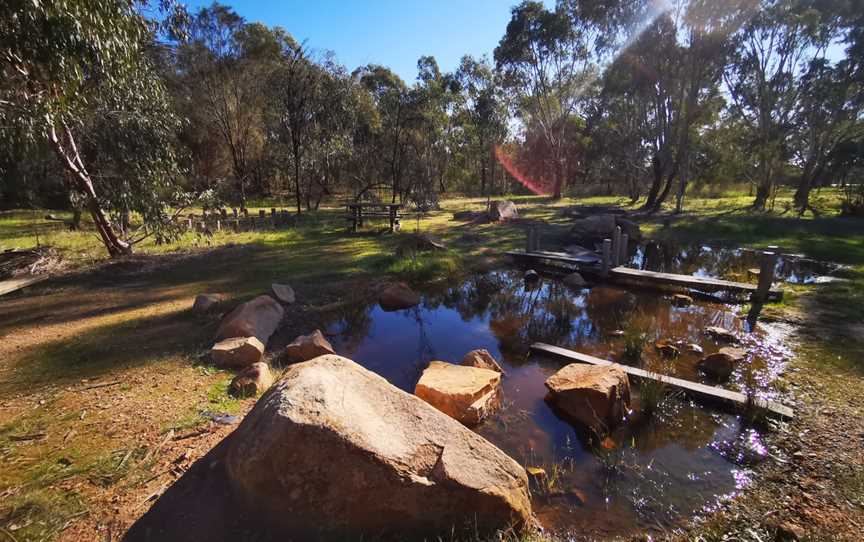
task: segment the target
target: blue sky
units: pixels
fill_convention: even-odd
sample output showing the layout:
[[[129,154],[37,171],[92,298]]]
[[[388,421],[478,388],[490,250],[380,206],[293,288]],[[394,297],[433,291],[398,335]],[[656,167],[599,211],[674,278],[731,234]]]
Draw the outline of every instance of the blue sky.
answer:
[[[443,71],[449,71],[457,67],[461,57],[465,54],[492,56],[492,52],[503,35],[510,17],[510,8],[517,0],[222,0],[248,20],[285,28],[299,41],[305,40],[312,49],[334,51],[340,62],[351,70],[361,65],[376,63],[388,66],[411,85],[417,76],[416,64],[421,55],[434,55]],[[186,2],[191,10],[208,5],[210,1],[195,0]],[[555,0],[547,0],[546,4],[553,5]]]

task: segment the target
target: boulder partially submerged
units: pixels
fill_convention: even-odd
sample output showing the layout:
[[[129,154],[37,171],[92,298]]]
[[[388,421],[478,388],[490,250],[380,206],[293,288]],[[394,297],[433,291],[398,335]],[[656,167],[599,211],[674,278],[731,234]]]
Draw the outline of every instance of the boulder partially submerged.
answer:
[[[284,314],[282,306],[271,297],[266,295],[261,295],[237,307],[223,319],[217,331],[217,341],[235,337],[256,337],[265,345],[278,326]]]
[[[488,533],[513,526],[518,532],[530,525],[531,515],[527,476],[522,467],[492,444],[421,400],[394,387],[379,376],[342,357],[329,355],[291,366],[283,377],[265,394],[230,437],[226,457],[228,479],[233,491],[261,528],[289,539],[329,538],[434,537],[470,532]]]
[[[597,214],[574,220],[571,227],[571,236],[576,242],[580,242],[584,244],[598,243],[607,238],[611,239],[615,231],[616,227],[621,227],[622,234],[627,234],[630,241],[635,241],[641,239],[641,231],[638,224],[619,215],[609,213],[605,214]]]
[[[413,307],[419,304],[421,300],[420,296],[410,288],[407,284],[400,282],[387,284],[379,293],[379,304],[384,311],[393,311],[405,309]]]
[[[462,365],[456,365],[440,361],[432,361],[424,371],[415,388],[415,395],[449,416],[467,425],[476,425],[499,406],[501,373],[493,370]]]
[[[545,384],[549,391],[547,398],[566,418],[583,426],[599,432],[607,431],[622,421],[630,407],[630,387],[627,373],[619,367],[613,365],[603,366],[584,365],[575,363],[566,366],[546,380]]]

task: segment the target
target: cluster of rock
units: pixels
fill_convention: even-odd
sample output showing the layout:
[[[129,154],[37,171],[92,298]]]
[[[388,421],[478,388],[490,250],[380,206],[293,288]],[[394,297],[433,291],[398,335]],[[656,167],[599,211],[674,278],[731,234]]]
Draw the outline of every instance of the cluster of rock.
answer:
[[[655,348],[663,357],[672,358],[679,356],[682,350],[690,354],[702,356],[696,364],[697,369],[714,381],[724,382],[730,378],[738,364],[746,360],[747,354],[743,349],[730,346],[723,346],[716,352],[703,356],[704,350],[700,345],[681,341],[674,343],[668,339],[655,342]],[[716,342],[723,344],[735,343],[739,340],[733,331],[717,326],[712,326],[705,328],[704,332]]]
[[[232,394],[245,397],[258,395],[272,385],[273,377],[269,366],[263,359],[268,341],[278,327],[285,313],[283,306],[293,304],[297,298],[290,285],[275,283],[271,286],[270,295],[261,295],[236,307],[222,318],[217,330],[215,341],[210,350],[210,358],[217,367],[240,371],[228,387]],[[284,358],[291,362],[305,361],[324,354],[334,354],[334,349],[318,329],[311,334],[298,337],[285,348]],[[222,294],[199,294],[195,299],[192,310],[201,313],[213,312],[224,304],[226,297]]]
[[[296,539],[323,538],[435,537],[444,533],[489,533],[510,527],[522,532],[533,523],[526,472],[516,461],[457,421],[417,397],[404,392],[349,359],[331,354],[290,366],[284,375],[258,402],[230,438],[225,462],[232,491],[254,515],[255,522],[270,532]],[[456,368],[500,374],[487,369],[452,365]]]

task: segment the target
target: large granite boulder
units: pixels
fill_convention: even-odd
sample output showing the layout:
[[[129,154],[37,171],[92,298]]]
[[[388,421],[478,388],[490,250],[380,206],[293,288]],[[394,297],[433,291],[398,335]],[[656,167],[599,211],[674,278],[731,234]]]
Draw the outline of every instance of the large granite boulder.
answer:
[[[451,417],[467,425],[475,425],[479,423],[499,405],[501,373],[493,370],[463,365],[456,365],[440,361],[432,361],[424,371],[415,388],[415,395]]]
[[[278,326],[284,314],[284,310],[281,305],[268,295],[261,295],[248,302],[242,304],[237,307],[223,319],[217,331],[217,341],[235,337],[256,337],[265,345]]]
[[[494,201],[489,204],[488,214],[490,219],[494,221],[504,221],[516,219],[518,218],[518,211],[516,206],[512,201],[506,200],[502,200],[500,201]]]
[[[492,444],[421,400],[394,387],[379,376],[342,357],[329,355],[291,366],[282,378],[263,396],[231,436],[226,455],[228,479],[234,493],[263,531],[280,534],[284,539],[438,538],[477,532],[486,534],[512,526],[520,532],[532,521],[527,476],[522,467]]]
[[[549,391],[547,398],[565,418],[596,431],[607,431],[619,423],[625,415],[630,406],[630,389],[628,377],[624,370],[613,365],[603,366],[584,365],[575,363],[566,366],[546,380],[545,384]]]
[[[218,366],[224,368],[241,368],[249,366],[260,361],[265,350],[265,345],[255,337],[235,337],[220,341],[212,346],[210,352],[210,356],[213,362]]]
[[[321,331],[317,329],[310,334],[298,336],[294,341],[285,347],[284,355],[287,361],[291,363],[295,363],[309,360],[322,355],[330,354],[334,354],[335,351],[330,343],[324,336]]]
[[[639,225],[632,221],[620,216],[613,214],[598,214],[574,220],[571,227],[571,236],[575,241],[590,245],[590,243],[598,243],[607,238],[611,239],[617,226],[622,228],[622,234],[627,234],[630,241],[635,241],[641,239],[641,231]]]
[[[410,288],[407,284],[401,282],[397,282],[386,285],[379,293],[379,304],[384,311],[393,311],[405,309],[413,307],[419,304],[421,300],[420,296]]]

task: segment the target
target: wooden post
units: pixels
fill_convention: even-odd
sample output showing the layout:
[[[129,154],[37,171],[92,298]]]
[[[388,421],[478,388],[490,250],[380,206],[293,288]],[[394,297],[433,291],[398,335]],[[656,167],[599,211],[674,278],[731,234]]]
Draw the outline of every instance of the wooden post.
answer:
[[[603,278],[609,277],[608,276],[610,265],[610,261],[612,245],[612,240],[607,238],[603,240],[602,247],[602,258],[601,265],[602,263],[601,274]]]
[[[628,261],[628,248],[629,238],[628,234],[623,234],[621,238],[621,244],[619,257],[619,261],[620,265],[625,266]]]
[[[774,274],[778,257],[777,252],[766,251],[762,253],[762,258],[760,266],[760,273],[758,279],[757,289],[751,298],[754,302],[761,303],[765,302],[768,298],[774,278]]]
[[[221,231],[221,221],[222,220],[218,219],[215,221],[216,231]]]
[[[233,216],[235,220],[238,218],[238,212],[237,208],[232,208],[232,210]]]
[[[239,219],[235,218],[233,221],[233,228],[235,233],[239,233],[240,229],[240,223]]]
[[[613,233],[612,245],[611,249],[612,251],[611,257],[612,267],[617,267],[619,264],[620,251],[621,239],[621,231],[622,231],[620,226],[616,226],[616,227]]]
[[[193,228],[193,221],[190,217],[187,221],[187,228],[188,230],[192,230]]]

